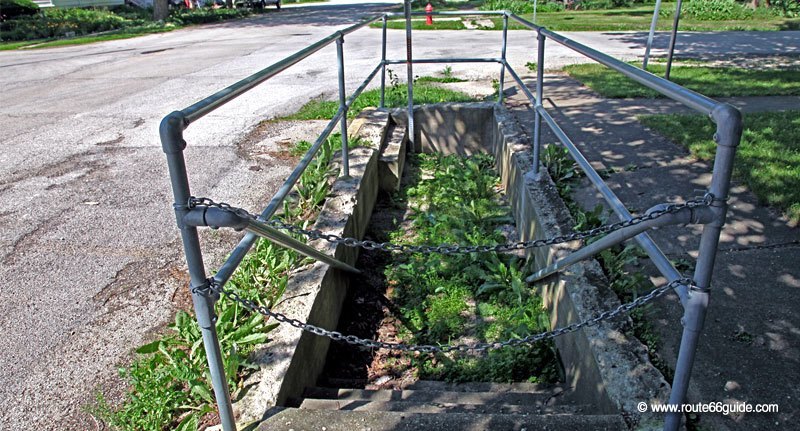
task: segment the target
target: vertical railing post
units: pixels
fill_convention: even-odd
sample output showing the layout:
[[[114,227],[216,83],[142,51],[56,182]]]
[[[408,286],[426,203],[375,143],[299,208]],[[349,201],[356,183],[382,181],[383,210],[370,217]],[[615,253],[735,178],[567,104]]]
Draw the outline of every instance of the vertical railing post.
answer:
[[[503,16],[502,44],[501,51],[501,68],[499,81],[499,85],[498,104],[502,104],[503,100],[504,86],[504,81],[506,62],[507,40],[508,18],[508,12],[506,11]]]
[[[684,404],[699,339],[703,326],[709,301],[711,282],[721,230],[725,222],[727,210],[727,202],[733,168],[734,157],[741,138],[742,124],[741,113],[735,108],[726,104],[719,104],[711,114],[718,127],[714,137],[717,145],[711,183],[709,191],[714,197],[711,207],[715,214],[715,220],[703,227],[694,277],[695,286],[690,289],[683,317],[681,321],[684,327],[669,402],[672,406]],[[667,413],[664,429],[671,431],[676,430],[680,427],[682,412]]]
[[[215,327],[216,317],[214,313],[214,304],[218,298],[210,291],[196,227],[187,226],[182,219],[189,210],[188,205],[190,194],[187,171],[183,154],[186,144],[183,138],[183,132],[186,122],[182,113],[175,112],[164,118],[160,126],[160,133],[162,148],[166,155],[174,198],[174,208],[181,235],[190,277],[190,286],[195,313],[202,335],[214,392],[218,407],[220,419],[224,431],[232,431],[236,430],[229,390],[224,370],[219,342]]]
[[[642,68],[646,71],[647,67],[650,53],[654,38],[654,35],[660,11],[661,4],[661,0],[656,0],[653,17],[652,17],[650,29],[646,45],[646,50],[645,50]]]
[[[412,152],[417,151],[415,139],[415,133],[413,109],[413,70],[412,41],[411,18],[411,0],[404,0],[404,12],[406,24],[406,44],[407,86],[407,106],[408,136],[409,150]]]
[[[669,80],[670,76],[676,42],[677,37],[677,33],[681,12],[682,0],[677,0],[676,8],[671,35],[668,51],[668,55],[665,75],[665,79]]]
[[[381,76],[380,99],[380,103],[379,107],[384,109],[385,105],[385,91],[386,69],[386,62],[387,40],[387,16],[388,15],[384,14],[382,20],[382,49],[381,64],[382,72]]]
[[[340,122],[342,149],[342,177],[349,177],[349,160],[347,122],[347,115],[348,109],[346,105],[344,63],[343,47],[344,39],[344,35],[341,32],[336,42],[337,49],[338,71],[340,108],[343,112]]]
[[[541,29],[537,33],[537,65],[536,88],[536,104],[534,108],[534,125],[533,148],[533,171],[534,175],[538,175],[539,171],[541,144],[541,117],[539,110],[543,105],[543,85],[544,63],[545,36],[542,34]]]

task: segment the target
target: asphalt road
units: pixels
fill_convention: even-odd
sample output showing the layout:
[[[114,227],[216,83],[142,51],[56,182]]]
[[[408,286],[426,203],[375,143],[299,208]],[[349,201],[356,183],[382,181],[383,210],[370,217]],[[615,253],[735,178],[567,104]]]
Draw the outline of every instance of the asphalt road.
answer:
[[[0,280],[0,405],[0,429],[95,429],[95,422],[83,409],[100,389],[114,397],[123,392],[116,368],[130,360],[130,352],[164,327],[179,307],[187,307],[185,268],[175,226],[165,160],[156,133],[162,117],[230,84],[363,17],[387,8],[388,4],[335,1],[321,5],[289,8],[250,19],[91,45],[0,53]],[[191,126],[185,134],[189,145],[186,155],[194,193],[256,209],[268,199],[292,168],[277,160],[265,169],[252,169],[255,163],[240,156],[237,144],[258,121],[292,112],[309,99],[336,95],[335,47],[331,46]],[[686,34],[682,50],[688,53],[797,53],[798,32],[725,34],[709,37]],[[415,57],[499,56],[500,33],[483,31],[415,32]],[[377,62],[380,54],[380,30],[366,29],[346,37],[347,87],[353,90]],[[643,53],[644,33],[583,33],[570,36],[620,58],[631,59]],[[532,32],[510,32],[508,58],[519,72],[535,57],[535,41]],[[208,267],[217,266],[235,239],[219,234],[208,239]],[[499,69],[496,65],[453,65],[454,73],[471,77],[493,77]],[[549,67],[576,60],[576,53],[548,44]],[[389,57],[403,59],[404,31],[389,31]],[[416,69],[419,75],[442,69],[442,65]],[[658,46],[666,46],[666,35],[659,35]]]

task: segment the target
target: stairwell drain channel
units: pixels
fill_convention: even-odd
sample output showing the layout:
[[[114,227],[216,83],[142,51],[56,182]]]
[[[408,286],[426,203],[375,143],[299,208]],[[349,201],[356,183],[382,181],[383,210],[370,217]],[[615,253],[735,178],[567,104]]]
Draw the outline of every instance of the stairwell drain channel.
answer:
[[[370,429],[404,429],[412,424],[435,427],[433,413],[449,413],[445,424],[507,424],[512,427],[566,426],[571,429],[627,429],[620,412],[636,411],[627,404],[638,400],[667,399],[669,386],[660,373],[648,362],[644,347],[637,340],[626,337],[614,321],[556,338],[555,345],[563,365],[562,383],[551,386],[527,384],[470,383],[462,385],[404,379],[370,381],[358,372],[331,374],[336,365],[328,363],[327,374],[323,374],[330,345],[329,340],[282,326],[271,333],[271,340],[256,353],[260,368],[243,383],[250,388],[234,406],[240,423],[265,419],[259,429],[313,429],[317,420],[331,430],[332,417],[340,413],[342,421],[358,419],[371,423]],[[494,165],[514,219],[519,240],[553,237],[569,232],[574,223],[547,173],[531,176],[531,144],[509,112],[501,106],[489,103],[427,105],[415,108],[416,140],[420,152],[461,155],[486,154],[494,156]],[[351,152],[351,178],[337,181],[315,227],[324,231],[362,238],[371,217],[375,220],[393,216],[375,204],[379,187],[389,194],[399,187],[406,162],[404,114],[375,110],[364,111],[350,128],[373,147]],[[608,289],[597,289],[605,277],[597,263],[589,259],[535,285],[549,314],[551,327],[566,326],[618,305],[618,301]],[[297,299],[284,302],[277,311],[326,328],[336,328],[348,288],[357,289],[348,276],[317,263],[293,275],[284,297]],[[536,265],[544,265],[577,248],[578,243],[528,250]],[[356,249],[319,243],[320,250],[352,265],[357,260]],[[351,349],[351,355],[370,354],[351,346],[334,346],[328,361],[340,361],[336,352]],[[382,264],[367,253],[360,261],[375,266]],[[549,413],[567,414],[573,422],[550,418]],[[391,306],[390,301],[378,300],[378,307]],[[353,304],[355,309],[376,304]],[[361,298],[365,303],[379,299]]]

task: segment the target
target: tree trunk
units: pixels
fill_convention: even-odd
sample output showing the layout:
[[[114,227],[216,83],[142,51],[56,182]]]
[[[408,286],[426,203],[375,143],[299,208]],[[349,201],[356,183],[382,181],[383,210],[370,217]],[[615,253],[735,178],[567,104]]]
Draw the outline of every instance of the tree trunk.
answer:
[[[169,17],[169,13],[168,0],[154,0],[153,5],[154,7],[153,12],[155,21],[159,21],[163,22]]]
[[[233,0],[226,0],[226,6],[228,9],[232,9],[233,7]]]

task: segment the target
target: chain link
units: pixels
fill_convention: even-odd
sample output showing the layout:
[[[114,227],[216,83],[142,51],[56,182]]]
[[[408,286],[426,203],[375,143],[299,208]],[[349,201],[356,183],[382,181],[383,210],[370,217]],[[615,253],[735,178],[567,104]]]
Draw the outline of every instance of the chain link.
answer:
[[[495,342],[485,343],[445,345],[413,344],[394,343],[362,338],[352,335],[345,335],[337,331],[330,331],[271,310],[252,301],[241,297],[238,293],[224,288],[215,279],[209,278],[206,289],[215,294],[220,294],[240,304],[250,310],[310,333],[353,345],[369,348],[374,348],[408,352],[436,353],[459,352],[480,352],[508,347],[514,347],[526,344],[531,344],[577,331],[585,327],[595,326],[604,321],[612,319],[654,300],[668,291],[676,288],[680,285],[694,287],[693,279],[685,278],[680,278],[657,288],[642,296],[619,306],[612,310],[607,310],[581,322],[577,322],[557,329],[527,336],[523,338],[516,338]]]
[[[541,239],[494,245],[454,245],[450,244],[434,245],[417,245],[397,244],[386,242],[379,243],[374,241],[340,236],[315,229],[306,229],[274,219],[265,222],[273,227],[286,230],[292,233],[303,235],[313,240],[321,239],[334,244],[340,244],[350,247],[358,247],[369,250],[397,251],[405,253],[446,254],[461,254],[491,252],[496,252],[500,253],[558,244],[599,236],[648,221],[657,219],[668,214],[675,213],[686,208],[693,208],[711,205],[714,197],[710,192],[701,198],[693,199],[681,204],[670,204],[661,209],[652,211],[646,214],[618,222],[583,231],[579,231],[546,239]],[[261,221],[254,215],[241,208],[237,208],[225,203],[218,203],[208,198],[199,198],[191,197],[188,204],[189,208],[204,207],[209,208],[213,207],[233,213],[239,216]]]

